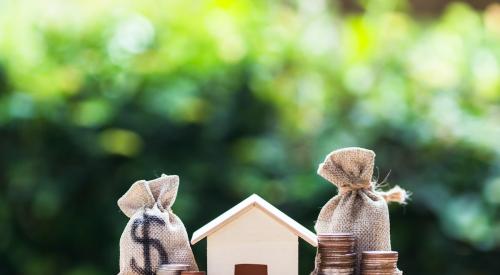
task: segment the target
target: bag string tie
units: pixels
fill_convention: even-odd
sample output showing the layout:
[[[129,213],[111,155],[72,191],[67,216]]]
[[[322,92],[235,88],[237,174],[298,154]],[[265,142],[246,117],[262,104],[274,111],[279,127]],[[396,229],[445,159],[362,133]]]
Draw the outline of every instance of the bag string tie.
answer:
[[[352,191],[363,190],[370,190],[383,197],[387,203],[392,202],[396,202],[401,204],[405,204],[410,197],[410,193],[399,186],[395,186],[387,191],[382,191],[374,189],[374,183],[370,182],[365,183],[355,184],[343,186],[339,187],[339,194],[343,195],[348,192]]]

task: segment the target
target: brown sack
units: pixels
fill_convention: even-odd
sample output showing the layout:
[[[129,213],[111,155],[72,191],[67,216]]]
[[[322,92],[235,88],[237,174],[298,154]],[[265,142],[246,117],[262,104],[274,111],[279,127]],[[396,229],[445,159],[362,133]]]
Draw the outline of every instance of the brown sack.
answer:
[[[359,274],[360,259],[362,251],[374,250],[391,251],[389,214],[387,202],[392,201],[404,203],[406,198],[406,192],[397,186],[388,192],[380,192],[376,190],[376,182],[372,181],[375,153],[366,149],[353,147],[336,150],[329,154],[318,169],[318,174],[338,187],[338,194],[327,202],[320,211],[315,227],[317,234],[326,233],[353,233],[357,240],[356,250],[358,257],[357,265],[355,274]],[[314,274],[318,273],[318,255],[316,261]]]
[[[175,201],[179,184],[179,177],[163,175],[161,177],[150,181],[141,180],[134,183],[130,188],[118,201],[118,205],[124,214],[130,218],[120,238],[120,275],[138,274],[145,275],[154,275],[159,265],[170,263],[189,265],[189,270],[194,271],[198,270],[188,239],[186,230],[182,222],[172,211],[171,207]]]

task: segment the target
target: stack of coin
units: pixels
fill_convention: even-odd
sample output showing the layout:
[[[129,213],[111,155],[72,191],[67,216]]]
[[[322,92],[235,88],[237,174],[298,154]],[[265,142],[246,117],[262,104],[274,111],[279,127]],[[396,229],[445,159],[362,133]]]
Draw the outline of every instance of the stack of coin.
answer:
[[[187,271],[189,267],[188,265],[180,264],[162,264],[164,265],[160,265],[158,269],[156,274],[159,275],[181,275],[182,270],[183,271]]]
[[[397,275],[402,274],[397,267],[398,256],[398,252],[394,251],[362,251],[361,270],[361,274],[364,275]]]
[[[356,253],[354,253],[355,247],[355,237],[350,233],[334,233],[332,234],[319,234],[318,238],[319,266],[318,275],[349,275],[353,274],[356,263]]]
[[[182,271],[181,275],[205,275],[205,272],[203,271]]]

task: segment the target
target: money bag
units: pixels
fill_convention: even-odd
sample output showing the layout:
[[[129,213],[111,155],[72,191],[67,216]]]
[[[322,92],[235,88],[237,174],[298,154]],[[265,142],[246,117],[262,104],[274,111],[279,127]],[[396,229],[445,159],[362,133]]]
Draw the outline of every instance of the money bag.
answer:
[[[125,215],[130,218],[120,238],[120,275],[154,275],[161,264],[184,264],[189,265],[189,270],[194,271],[198,270],[188,239],[185,227],[179,218],[173,212],[171,208],[176,198],[179,184],[179,177],[174,175],[163,175],[159,178],[149,181],[141,180],[134,183],[130,188],[118,201],[118,206]]]
[[[376,182],[372,181],[375,156],[374,151],[356,147],[351,147],[337,150],[330,153],[319,167],[317,173],[338,187],[339,192],[322,207],[314,228],[318,234],[337,233],[353,233],[356,238],[356,252],[358,256],[355,273],[359,275],[361,255],[363,251],[391,251],[389,210],[388,209],[388,202],[395,202],[404,203],[407,198],[406,191],[397,186],[387,192],[377,190]],[[317,254],[315,269],[312,274],[318,274],[319,258]]]

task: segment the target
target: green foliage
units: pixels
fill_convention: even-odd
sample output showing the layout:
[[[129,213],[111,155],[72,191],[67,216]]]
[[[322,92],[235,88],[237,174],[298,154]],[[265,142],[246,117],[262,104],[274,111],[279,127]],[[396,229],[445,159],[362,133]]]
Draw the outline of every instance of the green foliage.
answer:
[[[500,6],[492,5],[484,11],[476,11],[464,4],[452,4],[437,19],[414,18],[403,1],[362,1],[364,12],[343,14],[328,1],[314,0],[290,1],[188,1],[115,1],[5,1],[0,1],[0,274],[111,274],[118,271],[118,239],[127,221],[115,202],[136,179],[151,179],[163,173],[181,175],[181,185],[175,209],[191,232],[252,193],[258,193],[312,230],[320,207],[335,194],[335,188],[315,175],[316,166],[330,150],[346,146],[362,146],[376,150],[380,181],[392,169],[389,181],[413,191],[413,199],[406,207],[391,207],[393,247],[401,252],[401,267],[407,274],[492,274],[499,269],[500,218]],[[301,275],[312,267],[314,250],[301,243]],[[204,266],[204,244],[194,247],[198,259]]]

